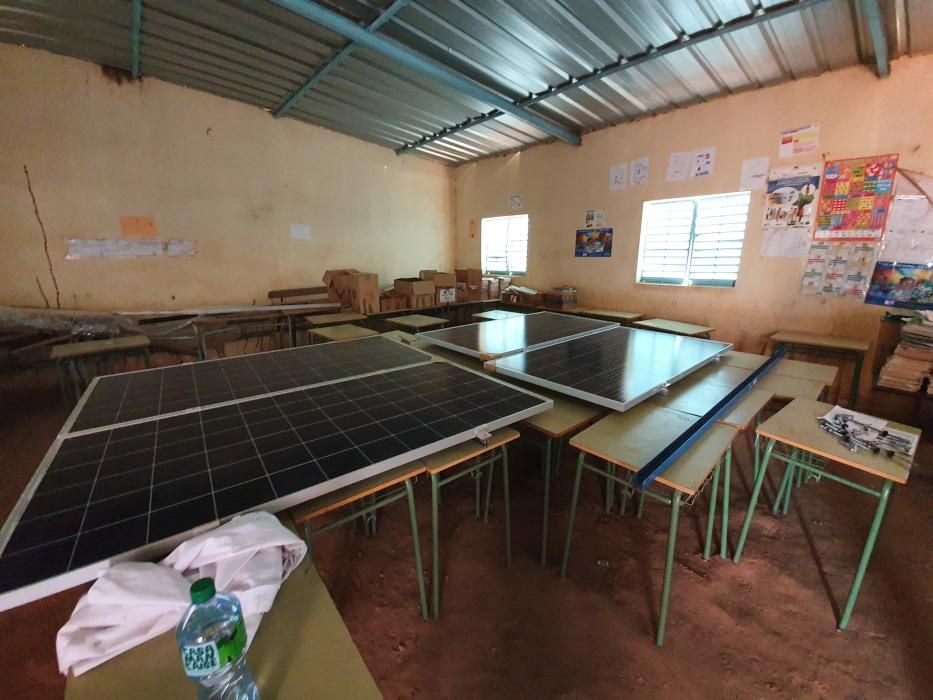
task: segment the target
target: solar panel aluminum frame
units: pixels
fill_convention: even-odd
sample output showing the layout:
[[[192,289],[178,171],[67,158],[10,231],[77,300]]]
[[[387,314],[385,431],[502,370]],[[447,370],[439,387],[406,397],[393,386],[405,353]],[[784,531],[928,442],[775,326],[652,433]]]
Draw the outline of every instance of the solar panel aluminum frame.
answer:
[[[113,375],[98,376],[94,377],[63,425],[57,436],[64,438],[80,436],[120,427],[125,427],[159,419],[194,413],[207,409],[238,404],[284,394],[297,390],[303,390],[334,383],[356,379],[398,369],[405,369],[426,364],[435,359],[431,354],[406,344],[406,348],[423,356],[423,361],[395,367],[389,370],[383,369],[361,374],[352,375],[334,380],[328,380],[254,395],[170,412],[127,421],[99,426],[71,432],[72,427],[95,389],[99,381]],[[167,369],[192,365],[203,365],[204,361],[144,369],[122,374],[154,372]],[[285,348],[248,355],[250,357],[297,350],[296,348]],[[208,362],[214,363],[237,359],[242,359],[243,355],[213,359]],[[342,341],[348,343],[365,341],[378,336]],[[4,543],[0,536],[0,553]]]
[[[481,372],[457,365],[452,365],[463,371],[469,372],[540,400],[540,404],[406,452],[361,469],[325,481],[220,519],[214,519],[185,532],[123,552],[118,555],[14,589],[0,593],[0,612],[28,603],[95,579],[113,564],[128,561],[148,560],[165,555],[187,539],[209,530],[243,513],[265,510],[273,513],[293,507],[366,479],[473,439],[481,439],[485,434],[516,423],[553,408],[553,400]],[[63,443],[71,436],[58,435],[52,444],[0,530],[0,555],[1,557],[18,523]],[[370,373],[349,379],[395,372],[411,366]],[[321,386],[340,383],[348,380],[342,379],[314,385]],[[289,391],[295,392],[314,387],[300,387]],[[432,357],[431,362],[440,362]]]
[[[473,357],[485,362],[546,347],[620,327],[620,323],[607,322],[608,325],[557,338],[499,354],[493,353],[484,353],[453,343],[437,339],[430,334],[449,329],[440,329],[440,331],[426,331],[416,334],[417,339],[463,354]],[[512,321],[512,318],[489,320],[471,324],[465,324],[456,328],[463,328],[471,326],[479,326]],[[522,315],[526,318],[551,312],[538,312]],[[557,316],[561,314],[550,314]]]
[[[665,391],[674,383],[713,362],[718,362],[721,356],[732,349],[733,344],[726,344],[724,348],[717,354],[673,376],[667,381],[657,385],[626,401],[617,401],[591,393],[580,391],[566,385],[544,379],[500,365],[497,360],[488,361],[484,365],[486,371],[495,373],[579,399],[588,403],[594,403],[616,411],[623,412],[646,400],[657,393]]]

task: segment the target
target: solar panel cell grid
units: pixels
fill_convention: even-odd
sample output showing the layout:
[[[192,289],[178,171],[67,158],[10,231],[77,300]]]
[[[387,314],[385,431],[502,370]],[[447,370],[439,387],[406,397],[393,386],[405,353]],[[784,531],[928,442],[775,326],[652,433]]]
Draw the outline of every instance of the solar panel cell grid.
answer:
[[[89,430],[267,394],[430,361],[427,354],[384,338],[375,337],[352,341],[352,349],[334,344],[324,344],[205,362],[106,376],[97,380],[87,396],[83,406],[70,427],[69,432]]]
[[[433,363],[253,400],[62,439],[0,556],[0,592],[139,548],[256,507],[265,507],[318,485],[322,494],[331,488],[326,483],[373,465],[398,466],[389,460],[410,461],[410,452],[457,436],[467,440],[476,428],[497,421],[509,422],[547,407],[547,400],[446,363]],[[319,494],[309,490],[304,499]]]

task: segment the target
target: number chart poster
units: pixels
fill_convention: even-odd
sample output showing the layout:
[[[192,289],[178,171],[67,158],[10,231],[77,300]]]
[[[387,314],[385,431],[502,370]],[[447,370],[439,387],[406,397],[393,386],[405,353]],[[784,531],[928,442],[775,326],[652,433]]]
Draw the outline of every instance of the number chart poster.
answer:
[[[613,228],[589,228],[577,230],[575,236],[575,257],[611,257],[613,232]]]
[[[824,167],[814,239],[824,241],[880,240],[883,236],[886,221],[893,199],[894,187],[898,158],[897,153],[879,156],[831,161],[827,161]]]

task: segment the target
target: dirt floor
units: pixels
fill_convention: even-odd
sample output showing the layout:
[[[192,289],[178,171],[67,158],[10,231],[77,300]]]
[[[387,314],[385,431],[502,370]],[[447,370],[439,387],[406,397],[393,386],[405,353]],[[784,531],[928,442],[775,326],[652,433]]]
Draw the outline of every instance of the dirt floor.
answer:
[[[897,488],[849,630],[841,633],[835,628],[875,506],[874,499],[825,481],[796,490],[788,517],[776,517],[763,510],[756,516],[741,565],[715,557],[705,562],[700,555],[707,500],[703,493],[681,519],[666,644],[656,648],[654,638],[669,510],[649,502],[643,520],[602,511],[600,485],[592,475],[585,475],[568,578],[558,575],[573,478],[573,456],[569,452],[553,489],[549,566],[538,564],[542,488],[537,451],[519,446],[512,452],[513,567],[505,568],[501,488],[497,488],[488,525],[472,517],[472,484],[466,479],[445,489],[442,505],[442,614],[439,623],[425,623],[419,616],[407,512],[402,501],[383,511],[377,536],[369,539],[342,529],[315,542],[315,561],[385,698],[790,698],[867,699],[933,698],[933,555],[933,442],[925,441],[907,487]],[[6,698],[61,698],[65,686],[55,661],[54,638],[86,586],[0,614],[1,695]],[[55,385],[46,376],[26,375],[3,383],[0,399],[0,514],[4,520],[65,417]],[[749,495],[749,452],[740,440],[732,494],[731,540],[734,544]],[[429,487],[423,479],[417,486],[421,535],[429,567]]]

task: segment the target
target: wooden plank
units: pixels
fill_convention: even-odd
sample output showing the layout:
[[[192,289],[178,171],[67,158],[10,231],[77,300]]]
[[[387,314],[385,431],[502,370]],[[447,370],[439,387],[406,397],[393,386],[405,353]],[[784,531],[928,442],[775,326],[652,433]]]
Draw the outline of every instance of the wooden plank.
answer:
[[[901,484],[906,483],[910,474],[910,467],[895,460],[866,450],[854,452],[841,444],[836,437],[820,428],[816,419],[824,415],[834,407],[830,404],[802,398],[797,398],[763,423],[756,431],[762,436],[801,449],[839,463]],[[890,428],[920,436],[920,429],[889,421]]]
[[[779,331],[771,335],[770,340],[775,343],[782,343],[847,351],[866,353],[870,346],[869,342],[860,340],[826,335],[787,331]]]
[[[270,299],[282,299],[301,296],[319,296],[328,294],[328,288],[324,286],[318,286],[316,287],[282,289],[269,291],[267,297]]]
[[[696,416],[645,402],[623,413],[613,412],[570,439],[569,445],[636,473],[666,447],[676,435],[680,434],[696,421]],[[730,446],[737,432],[734,428],[717,423],[708,429],[687,452],[654,481],[689,495],[695,494]]]
[[[306,316],[305,319],[310,325],[314,326],[333,325],[343,323],[347,323],[366,320],[367,316],[362,313],[352,312],[344,312],[328,314],[323,314],[310,316]]]
[[[835,366],[818,363],[801,361],[785,358],[780,361],[769,371],[774,374],[821,382],[827,386],[832,386],[839,369]],[[769,356],[735,351],[731,351],[721,357],[721,363],[727,365],[751,370],[755,369],[766,361]]]
[[[357,339],[371,336],[378,335],[377,331],[349,324],[341,324],[343,325],[330,326],[311,330],[313,335],[328,341],[344,341]]]
[[[520,436],[519,432],[511,428],[502,428],[493,432],[491,437],[485,445],[477,440],[470,440],[429,456],[422,460],[428,473],[432,474],[438,473],[518,439]]]
[[[524,420],[520,425],[526,425],[552,438],[558,439],[575,432],[587,426],[606,415],[608,411],[602,407],[574,400],[534,386],[527,388],[533,392],[551,399],[554,404],[553,408]],[[500,377],[504,381],[521,385],[517,382],[513,382],[507,377]]]
[[[602,309],[584,308],[575,313],[581,315],[625,322],[632,322],[644,318],[644,314],[640,313],[618,310]]]
[[[114,338],[56,345],[51,352],[51,358],[57,359],[71,358],[113,353],[125,352],[131,350],[148,348],[151,340],[145,335],[133,335]]]

